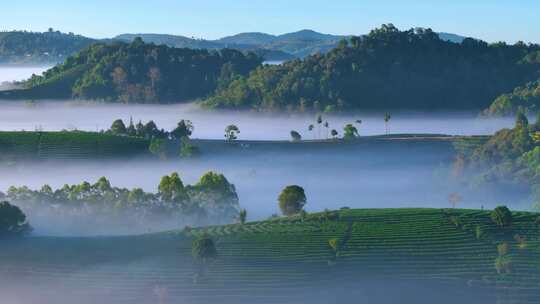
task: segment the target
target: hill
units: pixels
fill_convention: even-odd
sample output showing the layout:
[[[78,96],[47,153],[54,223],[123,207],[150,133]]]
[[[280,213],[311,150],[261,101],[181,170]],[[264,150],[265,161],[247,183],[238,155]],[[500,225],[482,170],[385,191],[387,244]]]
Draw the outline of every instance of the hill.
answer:
[[[125,303],[154,303],[162,293],[171,301],[180,300],[191,303],[210,303],[218,300],[223,303],[297,303],[301,301],[324,303],[354,298],[365,299],[372,303],[407,303],[454,303],[459,300],[468,303],[540,303],[540,250],[536,214],[513,211],[511,226],[499,227],[490,219],[490,211],[446,209],[367,209],[333,211],[311,214],[304,217],[278,218],[260,222],[221,226],[128,237],[66,238],[31,237],[19,240],[6,241],[0,254],[0,275],[11,278],[0,286],[4,299],[47,301],[77,299],[78,303],[94,302]],[[200,267],[191,258],[191,240],[204,233],[215,239],[218,256],[194,282],[194,273],[200,273]],[[22,281],[26,287],[24,293],[16,293]]]
[[[67,57],[96,42],[96,40],[71,33],[65,34],[51,29],[45,33],[20,31],[0,32],[0,64],[29,64],[27,65],[55,64],[64,61]]]
[[[47,71],[41,76],[34,76],[24,83],[26,90],[0,91],[0,99],[20,99],[77,98],[112,101],[131,102],[177,102],[201,98],[211,93],[219,86],[224,86],[234,78],[248,73],[261,63],[261,59],[253,53],[245,54],[235,50],[227,49],[215,51],[173,48],[162,45],[146,44],[139,38],[130,43],[116,42],[108,44],[98,43],[91,46],[66,59],[65,62]]]
[[[119,136],[90,132],[73,131],[69,132],[24,132],[0,132],[0,160],[68,160],[118,158],[126,158],[138,156],[150,155],[148,149],[150,142],[144,139],[132,137]]]
[[[540,46],[523,44],[507,45],[503,43],[492,44],[468,38],[459,44],[440,39],[439,35],[428,29],[415,29],[400,31],[392,25],[384,25],[365,36],[352,38],[348,41],[342,41],[338,47],[323,55],[315,55],[279,66],[259,67],[247,77],[239,78],[207,100],[204,105],[214,108],[238,108],[262,110],[330,111],[352,109],[376,109],[439,110],[484,109],[499,95],[540,76],[540,63],[533,61],[524,61],[525,57],[539,50]]]

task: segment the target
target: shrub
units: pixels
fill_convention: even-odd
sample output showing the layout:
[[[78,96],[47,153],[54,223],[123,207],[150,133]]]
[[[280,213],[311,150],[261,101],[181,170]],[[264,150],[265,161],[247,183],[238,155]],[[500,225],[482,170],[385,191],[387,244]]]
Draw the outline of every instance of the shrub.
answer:
[[[215,246],[214,242],[208,235],[204,234],[198,238],[193,241],[192,246],[192,254],[195,259],[203,262],[203,265],[209,259],[213,259],[217,257],[217,250]]]
[[[292,185],[286,187],[281,193],[278,198],[279,204],[280,209],[284,215],[289,216],[294,215],[300,213],[303,209],[306,203],[306,197],[304,189],[301,187],[296,185]]]
[[[509,244],[506,242],[500,243],[502,244],[497,245],[497,250],[498,254],[500,257],[505,256],[509,253],[509,248],[510,250]]]
[[[17,236],[22,235],[30,231],[31,229],[27,221],[26,216],[19,207],[12,205],[8,202],[0,202],[0,237],[7,236]]]
[[[505,206],[497,206],[491,213],[491,218],[492,220],[497,226],[502,227],[506,227],[511,225],[512,219],[512,214],[510,210]]]
[[[495,263],[495,267],[498,274],[506,273],[510,273],[511,271],[512,266],[512,262],[510,258],[506,256],[502,256],[504,257],[500,257],[496,258]]]
[[[476,239],[479,240],[482,238],[483,234],[483,232],[480,226],[477,225],[475,231]]]

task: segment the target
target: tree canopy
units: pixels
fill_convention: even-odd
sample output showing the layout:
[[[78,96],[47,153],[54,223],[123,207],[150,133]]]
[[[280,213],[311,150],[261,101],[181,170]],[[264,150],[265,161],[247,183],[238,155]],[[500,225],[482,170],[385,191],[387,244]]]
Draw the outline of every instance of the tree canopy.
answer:
[[[96,43],[69,57],[63,63],[45,72],[43,76],[34,76],[25,83],[27,90],[7,92],[5,96],[25,98],[69,98],[73,97],[130,103],[137,102],[157,102],[161,103],[176,102],[205,97],[216,89],[218,84],[223,86],[240,75],[245,75],[261,63],[261,59],[253,53],[245,54],[239,51],[228,49],[214,51],[173,48],[162,45],[146,44],[140,39],[136,39],[131,43],[115,42],[108,44]]]
[[[301,187],[296,185],[292,185],[286,187],[280,194],[278,198],[279,205],[280,209],[284,215],[288,216],[293,215],[300,213],[303,209],[306,203],[306,197],[304,189]]]
[[[503,43],[489,44],[483,41],[467,38],[461,44],[442,40],[433,30],[420,28],[401,31],[390,24],[371,31],[369,35],[344,40],[337,48],[324,55],[319,54],[277,66],[260,66],[246,77],[240,77],[205,101],[205,106],[219,108],[239,108],[272,110],[327,111],[354,109],[481,109],[487,107],[495,98],[519,85],[539,77],[539,62],[527,59],[529,54],[540,50],[540,46],[521,43],[510,45]]]
[[[8,202],[4,201],[5,202],[0,202],[0,237],[15,236],[23,234],[29,231],[30,227],[27,221],[26,216],[19,207],[12,205]]]

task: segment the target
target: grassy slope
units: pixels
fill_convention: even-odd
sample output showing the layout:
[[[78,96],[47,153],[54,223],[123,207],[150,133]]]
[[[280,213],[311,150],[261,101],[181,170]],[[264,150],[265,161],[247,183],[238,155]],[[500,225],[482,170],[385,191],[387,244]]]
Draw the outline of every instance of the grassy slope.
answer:
[[[3,157],[19,159],[23,158],[30,159],[95,159],[113,157],[129,157],[148,153],[149,141],[137,138],[116,136],[91,132],[16,132],[0,132],[0,156]]]
[[[468,299],[477,292],[486,292],[485,296],[516,300],[520,303],[540,303],[540,231],[534,222],[537,214],[515,212],[512,228],[502,230],[492,225],[488,211],[436,209],[369,209],[332,212],[328,220],[321,214],[309,215],[306,220],[283,218],[240,225],[220,226],[139,236],[107,238],[30,238],[9,243],[0,252],[0,277],[23,278],[26,284],[34,284],[35,288],[52,285],[53,289],[44,288],[39,295],[70,294],[78,296],[86,293],[103,296],[115,303],[130,303],[135,300],[153,299],[152,288],[156,286],[166,287],[171,298],[184,299],[189,302],[228,301],[234,302],[247,297],[265,302],[279,302],[286,298],[294,303],[298,298],[316,294],[325,288],[354,285],[352,291],[363,288],[369,294],[369,284],[382,279],[390,294],[399,283],[424,282],[413,286],[420,287],[440,280],[453,287],[452,294],[466,294]],[[219,258],[210,266],[205,280],[196,285],[191,281],[195,269],[190,252],[192,238],[202,233],[209,233],[217,242]],[[511,243],[512,273],[499,276],[493,266],[497,253],[496,245],[503,241]],[[335,265],[328,265],[333,256],[327,241],[333,238],[339,239],[341,249]],[[513,238],[514,234],[527,235],[527,248],[520,250]],[[463,224],[458,227],[449,219],[456,215]],[[476,236],[476,225],[481,227],[484,235],[478,240]],[[406,297],[407,289],[400,290]],[[438,303],[447,303],[443,297]]]
[[[47,132],[25,131],[0,131],[0,158],[31,159],[54,159],[58,160],[75,159],[95,159],[117,157],[128,157],[140,155],[148,155],[149,141],[144,139],[111,135],[92,132]],[[429,145],[447,151],[454,146],[457,150],[470,149],[487,140],[487,136],[476,136],[466,137],[431,134],[397,134],[385,136],[367,136],[353,141],[331,140],[307,140],[299,142],[281,141],[237,141],[230,143],[223,140],[192,140],[193,144],[199,147],[204,155],[220,155],[228,153],[236,153],[240,150],[255,153],[274,151],[288,151],[310,149],[326,149],[330,152],[335,152],[335,148],[355,149],[373,145],[391,145],[391,148],[408,147],[423,145]]]

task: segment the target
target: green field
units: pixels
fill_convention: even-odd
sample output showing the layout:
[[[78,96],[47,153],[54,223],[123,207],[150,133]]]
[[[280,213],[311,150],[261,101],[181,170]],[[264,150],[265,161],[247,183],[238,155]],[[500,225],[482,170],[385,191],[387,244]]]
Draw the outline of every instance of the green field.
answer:
[[[13,132],[0,132],[0,156],[4,158],[13,159],[30,159],[35,160],[56,159],[60,160],[79,159],[95,159],[115,157],[130,157],[148,154],[149,141],[144,139],[132,137],[118,136],[92,132],[73,131],[67,132],[41,132],[33,131],[29,132],[21,131],[15,131]]]
[[[126,237],[68,238],[31,237],[26,239],[4,243],[0,255],[0,277],[10,278],[10,282],[19,280],[39,291],[37,297],[53,298],[57,295],[78,297],[91,295],[97,299],[106,299],[112,303],[155,303],[153,289],[157,286],[166,288],[170,299],[182,299],[188,303],[207,303],[211,302],[234,303],[240,301],[270,303],[289,301],[296,304],[308,294],[315,296],[327,289],[335,290],[336,286],[348,287],[369,294],[372,282],[385,282],[389,294],[399,284],[424,282],[420,285],[438,284],[445,287],[445,292],[458,295],[482,294],[485,299],[507,303],[540,303],[540,230],[535,223],[538,214],[514,211],[512,227],[499,228],[490,220],[489,211],[444,209],[361,209],[312,214],[304,218],[279,218],[258,222]],[[192,278],[196,268],[191,257],[191,240],[202,233],[209,233],[217,243],[218,257],[202,280],[195,284]],[[497,273],[494,260],[498,257],[497,245],[505,241],[510,245],[507,257],[512,261],[509,272]],[[328,243],[333,237],[339,240],[339,254],[336,258]],[[15,288],[7,282],[0,289]],[[519,235],[523,241],[516,241],[515,235]],[[438,303],[449,303],[443,298]]]

